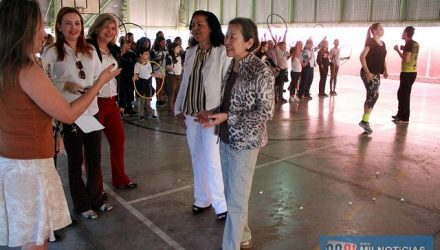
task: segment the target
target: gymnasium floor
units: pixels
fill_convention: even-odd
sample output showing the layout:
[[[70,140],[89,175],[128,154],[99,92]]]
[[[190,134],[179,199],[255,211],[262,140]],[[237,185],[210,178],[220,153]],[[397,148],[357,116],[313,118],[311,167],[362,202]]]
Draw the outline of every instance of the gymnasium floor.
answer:
[[[391,80],[382,80],[379,99],[370,118],[373,135],[362,135],[363,130],[357,125],[362,115],[365,89],[359,77],[341,76],[337,87],[338,97],[317,98],[319,74],[315,74],[315,79],[312,88],[313,100],[290,104],[277,105],[274,118],[269,124],[269,144],[260,151],[250,199],[249,221],[253,236],[254,249],[319,249],[319,235],[433,235],[438,250],[440,246],[440,183],[439,159],[440,153],[440,85],[420,83],[414,83],[412,97],[412,112],[409,125],[395,125],[391,120],[397,109],[396,94],[399,81]],[[176,120],[168,115],[165,108],[157,108],[159,120],[137,121],[136,116],[126,119],[126,156],[127,172],[139,186],[136,190],[126,190],[114,189],[111,184],[107,143],[103,142],[103,168],[106,190],[114,207],[113,211],[100,215],[99,219],[92,221],[73,215],[79,223],[60,232],[64,239],[56,243],[50,243],[49,249],[220,249],[224,223],[217,222],[212,209],[200,215],[194,216],[190,210],[193,201],[192,170],[183,129],[179,128]],[[59,170],[65,185],[68,200],[71,205],[67,184],[66,159],[64,155],[59,162]]]

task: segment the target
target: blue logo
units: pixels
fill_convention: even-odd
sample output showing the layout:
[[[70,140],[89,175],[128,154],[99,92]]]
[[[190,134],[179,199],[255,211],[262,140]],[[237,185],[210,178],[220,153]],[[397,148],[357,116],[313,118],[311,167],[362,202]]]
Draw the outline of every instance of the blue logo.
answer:
[[[433,236],[320,236],[320,250],[433,250]]]

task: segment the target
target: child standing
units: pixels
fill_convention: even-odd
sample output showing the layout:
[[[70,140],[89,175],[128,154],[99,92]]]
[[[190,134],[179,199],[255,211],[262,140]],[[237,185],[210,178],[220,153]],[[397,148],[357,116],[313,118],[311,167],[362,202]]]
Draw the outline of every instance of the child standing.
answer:
[[[152,81],[151,77],[153,76],[152,72],[152,68],[150,62],[150,51],[146,48],[141,48],[137,53],[138,61],[135,65],[134,70],[133,82],[134,80],[136,87],[137,102],[139,117],[140,122],[146,118],[157,119],[157,117],[154,113],[154,111],[151,107],[151,99],[155,92],[155,90],[152,85]],[[144,114],[146,110],[146,115]]]

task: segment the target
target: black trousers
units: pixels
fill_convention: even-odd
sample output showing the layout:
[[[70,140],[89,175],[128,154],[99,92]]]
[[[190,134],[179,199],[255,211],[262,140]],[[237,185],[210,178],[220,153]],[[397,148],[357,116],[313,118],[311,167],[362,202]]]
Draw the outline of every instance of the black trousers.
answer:
[[[397,117],[405,121],[409,121],[410,113],[410,98],[411,94],[412,86],[415,81],[417,74],[416,72],[401,72],[400,77],[400,83],[399,88],[397,93],[398,103],[398,108]]]
[[[325,93],[325,89],[328,73],[328,71],[329,67],[327,66],[321,66],[323,67],[319,67],[320,75],[319,90],[319,94],[323,94]]]
[[[302,68],[301,74],[300,87],[298,93],[298,97],[308,96],[310,95],[310,91],[311,85],[313,81],[314,73],[314,68],[308,65]]]
[[[131,109],[132,107],[132,103],[134,99],[134,87],[131,76],[125,75],[121,75],[118,82],[119,86],[118,103],[120,108],[126,108]]]
[[[283,99],[283,93],[284,83],[287,77],[287,69],[282,69],[279,71],[279,75],[275,78],[275,98],[276,100],[280,100]]]
[[[101,131],[96,131],[88,133],[83,133],[80,128],[75,125],[63,124],[65,150],[66,150],[68,161],[68,172],[69,186],[75,212],[81,213],[93,208],[99,208],[103,203],[102,196],[99,190],[98,177],[100,172],[101,156]],[[87,180],[85,184],[82,178],[82,168],[84,157],[86,161],[86,172]]]

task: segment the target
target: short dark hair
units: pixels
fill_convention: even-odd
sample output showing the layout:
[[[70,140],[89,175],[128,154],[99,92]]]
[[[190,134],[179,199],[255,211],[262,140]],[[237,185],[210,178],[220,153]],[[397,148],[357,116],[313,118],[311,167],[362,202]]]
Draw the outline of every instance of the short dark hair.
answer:
[[[149,50],[151,49],[151,42],[149,38],[145,37],[141,37],[141,38],[137,40],[136,45],[135,52],[137,53],[141,48],[145,48]],[[148,47],[144,47],[144,43],[147,42],[148,40],[149,45]]]
[[[228,23],[231,24],[237,24],[241,26],[242,34],[243,37],[246,42],[250,40],[251,39],[253,39],[254,43],[252,45],[249,49],[246,50],[249,52],[254,51],[259,45],[258,30],[257,26],[252,20],[248,18],[238,17],[239,18],[235,18]]]
[[[211,31],[210,36],[210,41],[214,48],[224,44],[224,35],[221,28],[221,25],[217,17],[211,12],[202,10],[198,10],[193,13],[190,24],[189,28],[191,32],[193,25],[193,20],[195,16],[205,16],[209,27],[210,27]],[[198,43],[196,40],[196,44]]]
[[[415,30],[415,28],[411,26],[407,26],[404,30],[404,31],[410,39],[411,38],[412,38],[414,34]]]
[[[140,47],[136,52],[136,56],[139,57],[140,57],[143,53],[148,52],[150,53],[149,49],[145,47]]]

